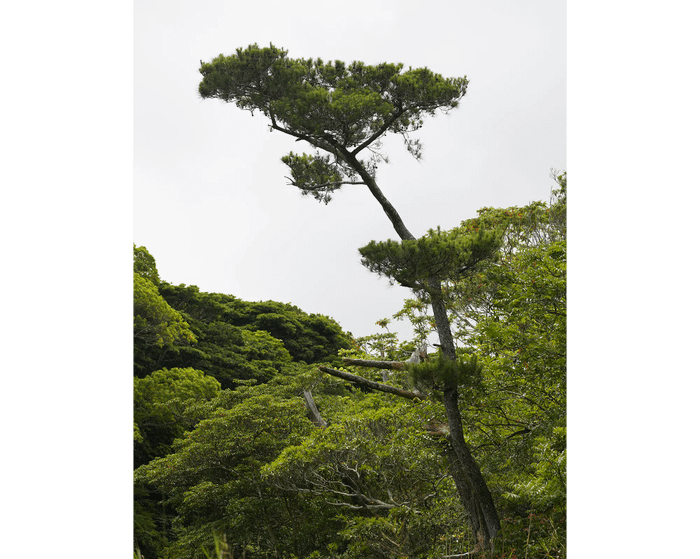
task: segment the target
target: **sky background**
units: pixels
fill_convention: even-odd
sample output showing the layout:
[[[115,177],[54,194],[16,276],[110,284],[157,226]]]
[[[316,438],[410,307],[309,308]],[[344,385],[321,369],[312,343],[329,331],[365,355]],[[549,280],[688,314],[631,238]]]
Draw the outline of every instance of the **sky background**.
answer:
[[[447,77],[467,76],[471,84],[458,109],[447,115],[438,112],[416,135],[424,144],[424,158],[418,163],[405,151],[400,138],[388,137],[384,147],[391,163],[379,167],[377,181],[415,237],[434,227],[453,228],[485,206],[504,207],[550,199],[550,168],[566,169],[566,4],[558,0],[480,0],[431,2],[429,11],[424,2],[362,0],[331,10],[327,1],[241,3],[222,0],[185,1],[155,0],[134,3],[134,242],[152,252],[163,281],[196,285],[203,291],[231,294],[248,301],[269,300],[292,303],[307,312],[329,315],[357,337],[380,331],[375,321],[395,314],[411,292],[371,273],[360,264],[358,248],[371,241],[397,237],[388,219],[365,186],[345,186],[326,207],[287,184],[288,169],[279,159],[290,151],[313,150],[280,133],[271,133],[266,119],[217,100],[202,100],[198,95],[199,63],[253,44],[285,48],[291,58],[402,63],[407,67],[426,67]],[[410,324],[395,322],[389,327],[404,339],[411,337]]]

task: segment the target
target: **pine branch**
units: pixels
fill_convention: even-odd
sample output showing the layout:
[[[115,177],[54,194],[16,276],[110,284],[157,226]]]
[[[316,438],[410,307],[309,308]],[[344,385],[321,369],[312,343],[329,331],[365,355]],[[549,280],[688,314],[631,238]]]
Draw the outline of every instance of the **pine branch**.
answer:
[[[328,143],[317,138],[288,129],[278,125],[273,115],[270,114],[271,123],[270,127],[274,129],[297,138],[296,142],[302,140],[307,142],[313,146],[328,152],[333,153],[333,147]]]
[[[330,187],[337,187],[343,185],[365,185],[365,182],[351,181],[336,181],[325,183],[320,185],[312,186],[304,186],[300,185],[293,180],[289,177],[285,176],[286,179],[290,181],[288,185],[294,186],[302,190],[309,191],[314,191]]]
[[[400,109],[380,127],[380,129],[372,135],[364,142],[355,148],[351,153],[354,157],[361,151],[373,143],[385,133],[400,117],[405,111],[402,109]]]

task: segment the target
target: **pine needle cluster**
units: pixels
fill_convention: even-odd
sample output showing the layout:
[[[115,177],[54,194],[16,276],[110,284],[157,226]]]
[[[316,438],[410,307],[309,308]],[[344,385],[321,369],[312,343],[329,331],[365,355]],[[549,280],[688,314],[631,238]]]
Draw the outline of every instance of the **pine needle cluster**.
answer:
[[[414,387],[426,387],[436,390],[441,390],[445,387],[454,386],[478,389],[482,383],[482,371],[483,367],[478,361],[476,355],[464,356],[456,360],[446,359],[440,352],[437,356],[420,363],[411,363],[406,366]]]
[[[489,258],[495,253],[500,245],[502,235],[501,231],[479,231],[470,235],[464,235],[455,230],[444,232],[439,229],[430,230],[427,235],[414,240],[404,240],[400,242],[390,240],[377,242],[373,241],[359,249],[363,265],[373,272],[387,277],[401,285],[415,289],[427,290],[428,282],[432,278],[441,280],[458,279],[474,268],[479,262]]]

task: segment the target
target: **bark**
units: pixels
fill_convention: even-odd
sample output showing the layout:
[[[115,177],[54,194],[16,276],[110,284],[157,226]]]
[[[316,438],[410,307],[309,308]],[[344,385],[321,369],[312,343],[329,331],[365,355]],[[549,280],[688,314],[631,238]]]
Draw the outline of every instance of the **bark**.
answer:
[[[459,460],[452,448],[448,453],[448,467],[450,474],[454,481],[462,503],[469,503],[468,508],[465,507],[470,520],[469,521],[476,544],[476,548],[484,548],[484,539],[483,535],[485,531],[483,528],[485,523],[476,502],[471,484],[469,478],[465,475],[464,470],[460,465]]]
[[[470,487],[471,491],[463,496],[462,500],[471,517],[472,530],[481,549],[487,550],[500,529],[500,521],[490,492],[478,466],[465,440],[461,415],[458,404],[459,394],[457,385],[443,387],[443,401],[449,425],[451,442],[462,473],[455,471],[452,477],[457,481],[461,475],[465,475]],[[432,307],[443,356],[452,360],[456,360],[456,352],[446,308],[441,293],[440,281],[430,278],[429,283]]]
[[[456,351],[451,331],[451,327],[445,304],[442,295],[442,287],[440,281],[431,277],[428,281],[429,292],[433,314],[442,352],[444,357],[451,360],[456,360]]]
[[[479,546],[486,551],[500,529],[500,521],[490,492],[482,475],[479,467],[474,459],[464,438],[461,415],[458,405],[458,392],[455,386],[444,389],[443,400],[450,430],[450,440],[454,454],[457,460],[453,463],[453,471],[452,476],[462,497],[462,502],[468,502],[469,506],[465,507],[470,515],[472,528]],[[461,491],[459,481],[462,476],[466,476],[466,482],[469,487],[469,492],[465,490],[465,483]],[[458,462],[460,471],[456,471],[455,466]]]
[[[459,395],[458,386],[445,386],[443,392],[443,402],[446,412],[454,457],[450,462],[450,472],[455,482],[462,503],[469,515],[472,530],[477,542],[477,549],[489,550],[500,529],[500,521],[489,489],[464,437],[463,425],[458,403]],[[433,313],[442,351],[444,357],[452,360],[456,360],[456,351],[446,307],[441,292],[441,282],[432,277],[428,283]],[[384,390],[388,385],[381,385],[354,375],[350,375],[355,381],[375,389],[400,395],[396,392]],[[382,362],[362,360],[345,360],[355,365],[379,368]],[[394,369],[401,369],[405,367],[404,362],[386,362],[383,368]],[[402,397],[412,398],[416,396],[404,391],[400,391],[410,395]],[[330,371],[321,367],[326,372]]]
[[[318,410],[312,395],[309,390],[303,389],[303,397],[309,419],[318,427],[323,428],[327,427],[327,422],[323,419]]]
[[[425,400],[426,396],[422,394],[411,392],[388,385],[375,382],[353,374],[329,368],[324,366],[320,366],[319,370],[336,377],[376,390],[388,393],[412,400],[414,399]]]
[[[398,212],[384,195],[374,179],[364,167],[357,159],[354,152],[350,153],[346,149],[341,147],[338,151],[340,156],[358,173],[391,222],[396,232],[402,240],[413,240],[415,238],[406,227]]]

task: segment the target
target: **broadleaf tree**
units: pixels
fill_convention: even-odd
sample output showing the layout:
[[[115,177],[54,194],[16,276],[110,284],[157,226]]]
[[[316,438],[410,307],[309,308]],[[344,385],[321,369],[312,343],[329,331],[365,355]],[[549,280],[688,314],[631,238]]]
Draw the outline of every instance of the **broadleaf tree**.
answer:
[[[549,557],[561,557],[565,555],[566,528],[566,173],[554,173],[552,178],[557,182],[550,204],[535,202],[523,207],[481,208],[477,217],[465,221],[450,233],[465,235],[496,226],[504,230],[504,241],[497,258],[456,282],[448,282],[443,287],[456,338],[465,349],[478,354],[483,367],[482,398],[463,398],[462,410],[466,421],[471,427],[467,438],[478,457],[503,516],[502,543],[514,549],[534,551],[537,547],[547,551]],[[393,317],[410,319],[418,338],[432,329],[426,317],[428,302],[414,297]]]
[[[381,150],[383,138],[389,133],[401,135],[409,153],[420,159],[421,143],[411,134],[421,128],[425,117],[456,108],[469,83],[466,77],[446,78],[425,68],[405,70],[402,64],[383,63],[375,65],[289,58],[286,51],[273,46],[261,48],[254,44],[229,56],[221,55],[201,65],[199,92],[203,99],[212,98],[234,103],[241,109],[261,112],[270,120],[270,128],[312,145],[314,154],[288,154],[281,159],[289,167],[293,186],[327,204],[342,185],[365,185],[384,210],[401,242],[390,241],[365,247],[363,257],[365,265],[415,290],[422,290],[429,297],[440,341],[442,357],[455,362],[457,355],[440,283],[451,276],[464,274],[495,249],[499,241],[499,232],[482,233],[470,240],[466,259],[459,239],[433,232],[417,241],[376,182],[377,165],[388,158]],[[459,384],[454,377],[442,386],[442,398],[449,424],[450,440],[458,459],[453,477],[460,487],[460,498],[470,516],[471,526],[480,548],[486,549],[500,530],[500,521],[490,492],[465,440],[459,404]],[[448,261],[440,263],[446,253]]]

